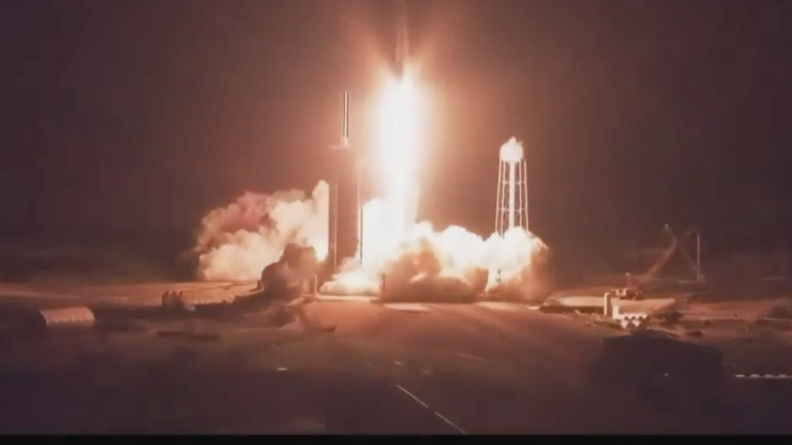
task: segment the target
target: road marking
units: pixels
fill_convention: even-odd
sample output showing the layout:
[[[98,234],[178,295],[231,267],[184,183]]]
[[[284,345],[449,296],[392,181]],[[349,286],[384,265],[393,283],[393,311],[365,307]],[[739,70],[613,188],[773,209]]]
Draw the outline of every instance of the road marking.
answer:
[[[282,372],[285,371],[288,371],[288,368],[284,367],[280,367],[275,370],[280,371]]]
[[[461,434],[466,435],[467,433],[462,429],[450,420],[437,411],[432,409],[424,402],[415,395],[400,385],[397,384],[396,387],[416,402],[425,408],[430,411],[436,416],[448,425]]]
[[[469,359],[480,361],[484,361],[486,359],[477,356],[465,353],[459,352],[455,354],[457,355],[457,356]]]
[[[419,404],[425,408],[430,409],[428,405],[424,402],[414,395],[409,391],[400,385],[395,386],[399,389]]]
[[[453,428],[458,432],[461,434],[466,435],[467,433],[455,424],[440,413],[436,411],[433,411],[434,414]]]

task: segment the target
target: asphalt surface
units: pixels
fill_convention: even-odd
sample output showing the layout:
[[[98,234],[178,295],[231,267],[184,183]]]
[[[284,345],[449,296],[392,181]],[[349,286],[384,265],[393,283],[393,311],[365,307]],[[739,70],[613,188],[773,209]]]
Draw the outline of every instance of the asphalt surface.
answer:
[[[318,302],[305,307],[309,327],[296,321],[276,327],[266,313],[240,319],[142,322],[111,331],[57,331],[40,338],[22,340],[7,334],[0,348],[0,432],[101,433],[474,434],[591,433],[770,432],[779,427],[764,414],[756,415],[740,432],[737,411],[709,410],[677,400],[660,405],[641,394],[602,384],[591,378],[590,368],[597,363],[601,338],[618,333],[565,316],[545,314],[517,305],[453,305],[431,304],[382,305],[359,302]],[[155,289],[116,289],[112,297],[131,304],[156,298]],[[781,399],[787,387],[779,382],[770,389],[758,389]],[[777,403],[770,410],[783,418],[787,408]],[[85,299],[107,299],[108,292],[96,292]],[[332,334],[322,328],[336,327]]]

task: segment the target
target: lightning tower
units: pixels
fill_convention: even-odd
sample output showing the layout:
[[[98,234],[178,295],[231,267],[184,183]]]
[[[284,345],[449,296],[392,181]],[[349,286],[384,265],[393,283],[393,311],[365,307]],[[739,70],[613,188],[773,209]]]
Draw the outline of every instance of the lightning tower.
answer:
[[[523,147],[515,138],[512,138],[501,147],[499,157],[499,167],[496,210],[496,232],[501,235],[510,229],[518,227],[528,231],[528,204],[527,171]]]

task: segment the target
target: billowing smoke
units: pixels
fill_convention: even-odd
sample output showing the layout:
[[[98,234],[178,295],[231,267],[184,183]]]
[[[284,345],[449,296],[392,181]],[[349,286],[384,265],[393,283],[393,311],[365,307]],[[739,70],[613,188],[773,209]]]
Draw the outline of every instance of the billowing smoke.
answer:
[[[321,292],[337,294],[378,294],[391,299],[436,299],[467,301],[484,296],[495,296],[500,299],[539,299],[549,294],[552,284],[549,271],[549,249],[541,240],[512,221],[506,233],[494,233],[486,239],[455,225],[438,232],[427,222],[415,222],[419,193],[415,177],[414,153],[401,149],[415,144],[408,136],[416,130],[396,127],[383,142],[383,162],[386,196],[366,202],[362,210],[362,250],[355,259],[347,259],[340,271],[321,287]],[[319,261],[325,260],[328,250],[328,184],[320,182],[309,199],[298,191],[280,192],[269,196],[247,193],[227,207],[214,210],[203,219],[196,250],[200,254],[199,277],[205,280],[254,280],[262,278],[262,270],[269,265],[270,274],[279,275],[296,269],[281,257],[288,243],[313,248]],[[501,153],[510,163],[522,160],[522,145],[513,138],[502,147]],[[399,106],[412,104],[411,84],[406,83],[393,90]],[[397,119],[388,119],[386,123],[409,121],[412,114],[399,107],[389,110]]]
[[[515,228],[501,235],[494,234],[484,239],[458,226],[452,226],[440,232],[435,232],[430,223],[419,223],[414,226],[410,235],[394,248],[378,252],[373,241],[376,237],[364,238],[364,251],[375,252],[358,263],[351,262],[329,282],[322,287],[323,292],[337,294],[380,294],[391,300],[417,300],[470,301],[481,298],[537,300],[547,296],[553,284],[549,270],[550,250],[539,238],[520,228]],[[364,211],[364,221],[374,209],[379,206],[368,206]]]
[[[502,299],[535,299],[547,294],[552,284],[548,266],[550,250],[539,238],[520,228],[511,229],[502,235],[494,234],[485,239],[458,226],[452,226],[437,233],[428,222],[414,224],[402,239],[394,240],[386,235],[393,229],[387,225],[389,211],[387,203],[380,200],[372,200],[364,205],[363,261],[348,260],[340,272],[322,287],[322,292],[338,294],[386,294],[395,299],[427,299],[468,300],[478,298],[484,293]],[[199,256],[198,276],[202,280],[225,281],[259,280],[265,266],[280,263],[288,243],[311,247],[320,261],[327,256],[328,200],[328,185],[320,181],[309,198],[299,191],[278,192],[271,195],[247,193],[228,206],[213,210],[203,218],[195,249]]]
[[[312,247],[321,261],[327,254],[328,202],[328,184],[320,181],[309,198],[301,191],[278,192],[268,195],[247,192],[230,205],[213,210],[203,218],[197,239],[195,251],[199,256],[198,278],[204,280],[242,281],[259,279],[264,267],[279,260],[287,244],[292,243]]]

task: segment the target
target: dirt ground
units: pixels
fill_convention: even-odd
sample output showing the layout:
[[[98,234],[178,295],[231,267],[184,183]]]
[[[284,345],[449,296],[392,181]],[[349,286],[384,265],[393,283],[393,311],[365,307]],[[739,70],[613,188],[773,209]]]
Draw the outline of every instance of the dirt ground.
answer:
[[[788,419],[792,417],[792,380],[734,377],[738,374],[792,374],[792,346],[784,322],[756,323],[755,319],[786,300],[741,308],[732,303],[688,306],[689,315],[672,326],[651,326],[681,340],[716,346],[725,353],[724,385],[719,408],[709,411],[692,402],[658,401],[658,396],[586,378],[586,368],[596,360],[601,340],[624,332],[596,323],[596,317],[577,313],[545,314],[517,304],[404,304],[380,305],[363,300],[356,302],[327,301],[306,306],[306,314],[318,326],[338,326],[332,333],[294,323],[276,323],[268,312],[243,316],[176,319],[126,319],[122,322],[100,323],[92,329],[50,330],[20,337],[0,326],[0,401],[5,408],[0,420],[0,431],[10,433],[390,433],[641,433],[750,433],[791,432]],[[227,283],[151,283],[143,285],[66,286],[60,285],[8,285],[0,288],[4,305],[42,307],[88,305],[120,308],[122,314],[157,308],[163,291],[180,289],[197,298],[214,299],[247,290],[248,284],[233,286]]]

